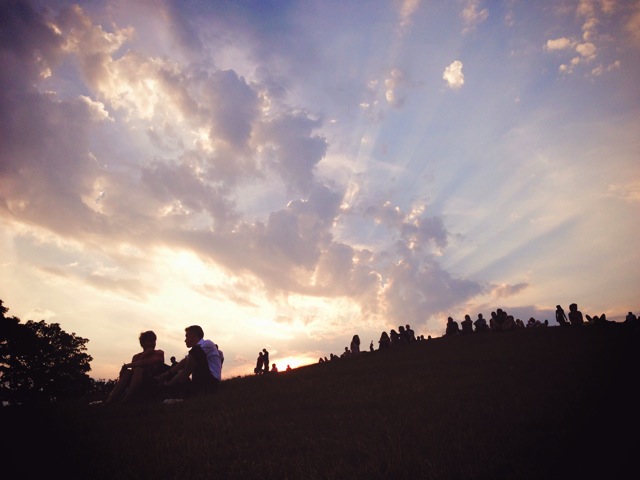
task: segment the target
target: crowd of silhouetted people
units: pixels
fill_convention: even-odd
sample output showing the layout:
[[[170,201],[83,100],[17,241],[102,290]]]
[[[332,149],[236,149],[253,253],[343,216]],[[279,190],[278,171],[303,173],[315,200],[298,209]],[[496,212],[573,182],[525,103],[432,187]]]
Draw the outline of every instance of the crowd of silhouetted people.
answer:
[[[400,325],[397,329],[391,329],[389,332],[383,331],[378,342],[378,350],[382,350],[400,346],[419,341],[425,341],[424,335],[416,335],[413,329],[408,324],[404,326]],[[361,353],[360,346],[360,339],[358,335],[354,335],[349,346],[345,346],[344,351],[339,355],[330,353],[329,357],[319,357],[319,363],[334,361],[340,359],[353,357]],[[369,352],[375,351],[373,339],[369,345]]]
[[[474,322],[469,315],[465,315],[460,324],[451,317],[447,319],[444,336],[451,336],[470,333],[510,331],[511,330],[542,327],[549,327],[549,322],[546,318],[543,322],[531,316],[526,322],[509,314],[505,310],[498,308],[490,314],[489,322],[484,318],[482,313],[479,313],[477,318]],[[567,315],[561,305],[556,305],[555,320],[560,327],[581,327],[585,325],[604,326],[618,323],[607,319],[605,314],[591,316],[582,314],[576,303],[571,303]],[[638,317],[629,311],[623,324],[635,331],[639,331]]]
[[[478,313],[476,319],[472,320],[471,315],[464,315],[464,319],[459,323],[451,317],[447,318],[443,337],[449,337],[466,334],[500,332],[522,329],[542,328],[549,327],[549,320],[539,320],[531,316],[526,322],[509,314],[501,307],[490,313],[489,319],[484,318],[483,313]],[[631,331],[640,333],[640,319],[630,311],[623,322],[617,322],[608,320],[605,314],[591,316],[582,314],[576,303],[571,303],[567,314],[560,304],[556,306],[555,315],[556,322],[560,327],[575,328],[591,325],[598,327],[610,325],[622,325]],[[391,330],[382,332],[378,341],[378,350],[385,350],[415,342],[425,340],[424,335],[416,335],[408,324]],[[340,355],[330,353],[329,357],[319,357],[319,363],[328,362],[351,357],[360,354],[360,338],[355,334],[351,342]],[[373,352],[375,350],[373,339],[369,346],[369,351]],[[432,338],[428,335],[427,340]]]
[[[185,344],[190,349],[188,355],[178,362],[173,356],[169,365],[164,364],[164,351],[156,349],[156,336],[153,331],[141,332],[139,339],[142,351],[134,355],[131,361],[123,365],[112,392],[104,404],[129,403],[147,393],[184,397],[215,392],[221,379],[221,371],[225,356],[216,343],[204,338],[204,332],[200,326],[194,325],[185,328]],[[486,320],[481,312],[474,321],[467,313],[459,324],[451,317],[447,318],[443,338],[461,335],[511,331],[521,329],[548,328],[549,320],[540,321],[531,316],[526,322],[508,313],[503,308],[496,308]],[[555,320],[560,328],[584,328],[589,325],[598,328],[613,326],[640,334],[640,318],[630,311],[623,322],[609,321],[604,313],[592,316],[583,314],[576,303],[571,303],[567,314],[560,305],[556,305]],[[410,324],[406,324],[380,334],[377,350],[393,349],[416,342],[425,341],[424,335],[416,335]],[[340,355],[333,354],[319,359],[320,363],[358,356],[362,353],[360,338],[356,333]],[[269,351],[265,348],[259,352],[254,371],[256,375],[278,373],[276,363],[270,363]],[[374,343],[372,339],[367,350],[374,352]],[[292,370],[288,365],[286,371]]]
[[[264,347],[263,350],[259,352],[254,370],[254,374],[258,375],[262,374],[273,373],[277,373],[278,369],[275,363],[270,365],[269,354],[268,350]]]

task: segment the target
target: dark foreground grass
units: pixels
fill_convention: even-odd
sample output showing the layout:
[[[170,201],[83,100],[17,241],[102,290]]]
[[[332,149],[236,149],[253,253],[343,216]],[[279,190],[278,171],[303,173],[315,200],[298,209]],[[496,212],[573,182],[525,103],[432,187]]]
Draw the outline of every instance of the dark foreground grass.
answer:
[[[550,328],[434,339],[391,351],[366,353],[355,358],[305,367],[271,376],[245,377],[224,381],[217,395],[178,404],[131,405],[106,409],[85,404],[65,404],[37,410],[1,408],[4,470],[13,463],[20,478],[41,478],[42,474],[68,479],[337,479],[352,478],[383,479],[512,479],[635,478],[639,419],[637,386],[640,337],[618,325],[603,330]]]

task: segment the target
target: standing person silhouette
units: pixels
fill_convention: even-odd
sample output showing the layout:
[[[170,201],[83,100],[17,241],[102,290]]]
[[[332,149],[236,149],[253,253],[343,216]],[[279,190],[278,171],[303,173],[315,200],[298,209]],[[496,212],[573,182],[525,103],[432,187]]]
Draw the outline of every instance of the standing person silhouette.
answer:
[[[263,363],[264,365],[263,356],[263,351],[259,352],[254,371],[255,374],[261,374],[263,370]]]
[[[265,349],[267,348],[263,348],[263,372],[265,373],[269,373],[269,352]]]

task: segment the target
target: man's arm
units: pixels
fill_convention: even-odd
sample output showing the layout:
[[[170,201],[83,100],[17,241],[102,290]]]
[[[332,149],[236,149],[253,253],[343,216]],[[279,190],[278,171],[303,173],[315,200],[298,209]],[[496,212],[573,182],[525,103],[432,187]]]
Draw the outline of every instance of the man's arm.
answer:
[[[187,361],[187,357],[184,357],[175,365],[162,374],[158,375],[156,378],[162,382],[166,381],[169,378],[175,379],[178,373],[182,373],[185,369]],[[190,373],[187,374],[187,378]]]

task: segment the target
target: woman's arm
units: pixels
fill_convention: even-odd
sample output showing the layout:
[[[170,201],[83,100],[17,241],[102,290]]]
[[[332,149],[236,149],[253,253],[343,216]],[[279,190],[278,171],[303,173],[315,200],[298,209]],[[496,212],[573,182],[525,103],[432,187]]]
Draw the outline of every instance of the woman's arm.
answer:
[[[131,363],[124,365],[128,368],[132,368],[151,366],[162,364],[164,363],[164,351],[160,350],[147,350],[138,355],[133,358]]]

